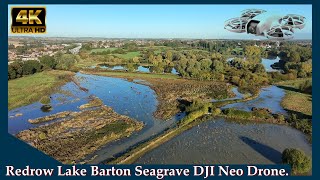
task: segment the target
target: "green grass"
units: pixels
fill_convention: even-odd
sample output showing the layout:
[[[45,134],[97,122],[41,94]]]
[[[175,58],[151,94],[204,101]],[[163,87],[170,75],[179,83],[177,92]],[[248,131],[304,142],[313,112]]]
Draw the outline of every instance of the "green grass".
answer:
[[[112,54],[120,58],[126,59],[127,60],[131,60],[132,58],[140,56],[140,52],[138,51],[134,51],[136,52],[128,52],[124,54]]]
[[[65,83],[68,79],[73,73],[66,71],[47,71],[38,73],[28,76],[8,81],[8,108],[9,110],[26,105],[27,105],[40,100],[42,97],[50,95],[54,89]]]
[[[126,78],[155,78],[172,79],[177,79],[178,77],[177,75],[169,74],[158,74],[146,73],[142,73],[124,72],[106,71],[104,72],[89,72],[87,73],[98,75],[108,76],[112,76]]]
[[[111,52],[119,48],[98,48],[96,49],[92,49],[90,53],[95,52],[101,52],[110,50]]]
[[[299,87],[302,83],[311,78],[302,78],[304,79],[299,79],[287,81],[285,81],[277,83],[278,87],[285,89],[286,94],[284,98],[282,99],[281,104],[282,107],[294,113],[303,114],[308,116],[312,116],[312,95],[304,93],[299,92]]]

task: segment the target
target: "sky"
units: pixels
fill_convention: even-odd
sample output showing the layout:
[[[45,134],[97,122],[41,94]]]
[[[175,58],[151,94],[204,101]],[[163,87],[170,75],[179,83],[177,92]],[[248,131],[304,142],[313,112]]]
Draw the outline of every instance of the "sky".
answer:
[[[46,5],[47,11],[47,34],[43,35],[34,35],[32,36],[61,37],[92,37],[115,38],[185,38],[208,39],[264,39],[264,37],[243,33],[242,34],[230,32],[224,29],[224,22],[231,18],[240,16],[242,10],[252,8],[261,9],[281,15],[292,14],[297,14],[305,16],[307,20],[305,28],[295,32],[295,39],[312,39],[312,5]],[[11,21],[10,12],[10,5],[8,11],[8,33],[10,37],[10,25]]]

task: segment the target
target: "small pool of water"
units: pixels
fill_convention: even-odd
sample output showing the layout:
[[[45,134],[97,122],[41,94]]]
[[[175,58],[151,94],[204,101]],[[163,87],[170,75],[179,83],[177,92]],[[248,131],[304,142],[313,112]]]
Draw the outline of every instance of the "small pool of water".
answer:
[[[274,69],[270,66],[273,64],[277,62],[279,62],[280,58],[278,56],[274,59],[270,59],[262,58],[262,62],[261,62],[265,68],[267,72],[269,72],[280,71],[275,69]]]
[[[269,58],[263,58],[261,59],[261,63],[265,68],[266,72],[271,72],[278,71],[280,70],[274,69],[272,68],[271,65],[277,62],[279,62],[280,58],[278,56],[273,59]],[[234,59],[234,57],[230,57],[229,59],[228,57],[226,61],[229,62]]]
[[[308,142],[304,134],[297,130],[287,126],[276,125],[272,124],[240,124],[221,119],[213,120],[215,119],[206,121],[175,137],[169,141],[161,145],[157,148],[147,153],[135,162],[137,164],[277,164],[281,163],[281,154],[285,148],[297,148],[303,150],[307,155],[312,156],[312,147]]]

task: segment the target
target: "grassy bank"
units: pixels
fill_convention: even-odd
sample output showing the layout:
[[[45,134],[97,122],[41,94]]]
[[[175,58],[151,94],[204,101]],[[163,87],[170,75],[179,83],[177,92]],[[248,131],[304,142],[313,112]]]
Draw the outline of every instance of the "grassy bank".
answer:
[[[311,79],[309,78],[301,78],[303,79],[298,79],[294,80],[281,82],[277,83],[277,86],[284,89],[286,94],[282,101],[281,102],[281,106],[288,112],[289,116],[287,120],[290,125],[306,134],[308,136],[309,142],[312,142],[312,94],[304,92],[301,87],[307,81],[311,81]]]
[[[282,82],[275,84],[279,87],[284,89],[286,93],[286,94],[281,103],[281,106],[288,111],[293,113],[297,113],[301,115],[312,116],[312,95],[307,93],[304,93],[300,91],[300,86],[307,80],[311,80],[309,79],[303,78],[305,79],[300,79]]]
[[[8,106],[9,110],[26,105],[27,105],[40,100],[42,97],[47,96],[54,92],[57,88],[69,81],[74,74],[74,73],[67,71],[63,71],[54,70],[50,71],[46,71],[28,76],[8,81]]]
[[[98,75],[115,77],[124,78],[139,78],[144,80],[147,79],[153,78],[168,79],[175,79],[179,78],[179,76],[171,74],[158,74],[150,73],[132,72],[123,72],[117,71],[119,72],[113,71],[98,71],[94,70],[94,71],[87,70],[82,72],[84,73]]]

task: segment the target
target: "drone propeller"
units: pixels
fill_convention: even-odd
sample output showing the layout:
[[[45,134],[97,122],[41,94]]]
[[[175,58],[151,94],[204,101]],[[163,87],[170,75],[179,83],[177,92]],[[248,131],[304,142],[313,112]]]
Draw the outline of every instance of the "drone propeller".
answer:
[[[242,11],[241,17],[248,18],[252,18],[262,13],[266,12],[265,10],[259,9],[247,9]]]
[[[241,33],[245,32],[246,30],[246,25],[249,19],[248,18],[244,18],[240,17],[242,18],[233,18],[226,21],[225,20],[225,24],[224,28],[232,32]]]
[[[264,33],[267,38],[271,39],[275,39],[282,40],[294,38],[293,37],[294,32],[293,27],[289,26],[283,26],[279,25],[281,26],[274,26],[269,29],[269,30]]]
[[[305,19],[307,19],[303,16],[294,14],[289,14],[285,16],[280,19],[279,22],[282,26],[291,26],[293,28],[297,28],[301,29],[304,28],[305,24]]]

